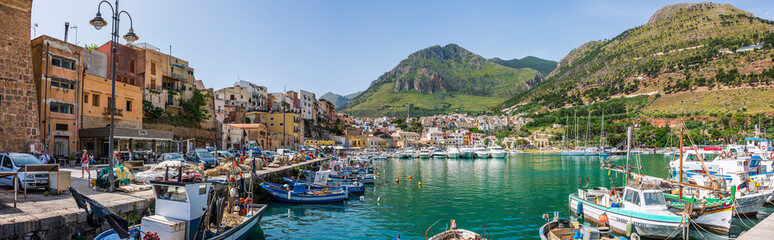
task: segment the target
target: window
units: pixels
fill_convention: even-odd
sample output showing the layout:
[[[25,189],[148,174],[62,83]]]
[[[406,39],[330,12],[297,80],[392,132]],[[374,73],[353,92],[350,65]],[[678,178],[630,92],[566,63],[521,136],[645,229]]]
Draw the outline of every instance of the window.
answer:
[[[74,88],[73,84],[62,81],[56,80],[51,80],[51,84],[53,87],[57,87],[67,89],[74,89]]]
[[[639,192],[628,189],[625,196],[625,200],[636,205],[639,205],[640,203]]]
[[[126,101],[126,110],[127,112],[131,112],[132,110],[132,102],[130,101]]]
[[[270,121],[274,121],[274,117],[270,117]]]
[[[11,168],[13,168],[12,164],[9,158],[5,156],[2,156],[2,167],[10,169]]]
[[[665,205],[665,199],[662,192],[647,192],[643,194],[644,199],[643,199],[646,206],[657,205]]]
[[[55,129],[58,131],[67,131],[68,129],[68,125],[66,124],[56,124]]]
[[[100,98],[99,95],[95,95],[97,94],[93,95],[92,96],[92,102],[93,106],[99,107],[100,105],[100,100],[99,102]]]
[[[153,62],[151,64],[151,75],[156,75],[156,64],[157,63]]]
[[[135,73],[135,61],[134,59],[130,59],[130,71],[131,73]]]
[[[154,188],[155,188],[156,198],[158,199],[176,201],[182,202],[186,202],[187,200],[186,192],[184,187],[173,186],[155,185]]]
[[[284,123],[280,122],[282,123],[279,123],[279,126],[284,126]]]
[[[72,114],[73,109],[73,105],[68,104],[56,103],[51,103],[50,106],[50,111],[53,112],[63,113]]]
[[[156,79],[153,77],[151,77],[151,82],[150,84],[151,88],[155,88],[156,84]]]
[[[273,127],[274,127],[275,124],[274,123],[270,123],[270,126]]]
[[[60,58],[56,57],[52,57],[51,60],[51,64],[54,66],[72,70],[74,69],[74,65],[73,61],[67,60]]]
[[[83,101],[84,104],[88,104],[89,95],[88,94],[84,94],[83,98],[84,100],[83,99],[84,103]]]

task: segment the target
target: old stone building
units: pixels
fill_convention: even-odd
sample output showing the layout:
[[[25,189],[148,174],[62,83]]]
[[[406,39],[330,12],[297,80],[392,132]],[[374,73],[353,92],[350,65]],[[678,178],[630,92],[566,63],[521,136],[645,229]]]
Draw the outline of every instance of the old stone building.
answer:
[[[79,102],[82,89],[83,65],[83,48],[49,36],[44,35],[31,40],[33,71],[33,79],[35,79],[39,109],[37,109],[40,119],[41,137],[44,144],[44,148],[51,156],[61,159],[68,157],[72,153],[76,153],[79,123],[78,118],[81,106]]]
[[[30,150],[28,145],[40,142],[39,119],[37,111],[30,111],[37,108],[36,91],[32,74],[32,65],[30,47],[30,34],[31,0],[5,0],[0,2],[0,19],[4,19],[0,25],[0,60],[3,66],[0,70],[0,131],[4,135],[0,139],[0,151],[26,152]]]

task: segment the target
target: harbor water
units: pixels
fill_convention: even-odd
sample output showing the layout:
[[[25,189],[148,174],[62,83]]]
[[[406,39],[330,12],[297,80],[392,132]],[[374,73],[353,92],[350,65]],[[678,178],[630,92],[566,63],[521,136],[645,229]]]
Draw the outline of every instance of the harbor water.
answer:
[[[554,154],[520,154],[503,159],[399,159],[375,162],[381,175],[376,184],[368,186],[364,194],[350,197],[349,201],[337,204],[290,204],[272,201],[254,235],[256,239],[359,239],[391,239],[400,235],[401,239],[422,239],[440,232],[447,228],[451,219],[456,220],[458,227],[474,231],[491,239],[538,239],[538,228],[545,223],[541,215],[558,211],[562,217],[569,217],[568,194],[576,192],[580,185],[609,187],[613,184],[620,187],[623,183],[621,175],[600,168],[600,157],[571,157]],[[659,177],[668,177],[668,161],[673,158],[660,155],[641,155],[633,158],[632,162],[643,166],[642,173]],[[731,238],[758,222],[754,219],[735,219],[731,232]],[[774,208],[767,205],[764,213],[759,213],[758,218],[762,219],[774,212]],[[625,164],[624,156],[614,156],[614,163]]]

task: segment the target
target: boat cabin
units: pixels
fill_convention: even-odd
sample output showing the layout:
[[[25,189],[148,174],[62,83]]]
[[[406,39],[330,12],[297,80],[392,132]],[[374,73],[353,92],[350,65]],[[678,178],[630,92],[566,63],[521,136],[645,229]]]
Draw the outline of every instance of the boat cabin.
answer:
[[[662,191],[657,189],[640,189],[629,187],[625,187],[623,193],[623,204],[622,208],[629,210],[641,212],[657,212],[655,211],[669,212],[665,202],[665,198]]]
[[[193,239],[199,228],[200,223],[205,212],[211,183],[199,182],[151,181],[155,198],[155,215],[143,217],[141,224],[141,230],[144,232],[158,232],[160,239],[174,240]]]

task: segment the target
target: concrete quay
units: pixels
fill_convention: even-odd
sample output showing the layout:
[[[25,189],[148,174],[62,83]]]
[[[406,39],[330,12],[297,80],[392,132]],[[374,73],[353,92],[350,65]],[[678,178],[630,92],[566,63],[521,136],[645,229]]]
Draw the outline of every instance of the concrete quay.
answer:
[[[0,194],[0,239],[71,239],[76,233],[82,233],[89,239],[110,228],[105,222],[99,227],[92,227],[87,223],[85,211],[78,208],[74,200],[70,194],[52,195],[45,196],[40,190],[28,190],[27,198],[20,194],[18,200],[17,208],[13,208],[13,193]],[[99,202],[114,212],[125,217],[127,215],[142,216],[142,212],[147,210],[155,201],[151,190],[128,193],[119,192],[111,193],[101,192],[89,188],[87,178],[81,178],[80,168],[64,168],[60,171],[71,171],[71,186],[83,194]],[[257,171],[257,179],[273,179],[285,176],[296,167],[306,166],[328,160],[327,157],[275,168],[267,168]],[[91,170],[92,178],[97,177],[96,170]],[[3,185],[1,188],[6,189]]]
[[[774,235],[774,214],[772,214],[767,217],[759,222],[749,230],[741,234],[736,240],[751,240],[768,239],[772,239]]]

